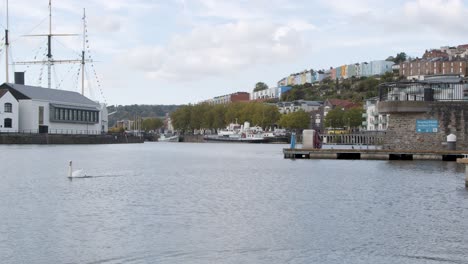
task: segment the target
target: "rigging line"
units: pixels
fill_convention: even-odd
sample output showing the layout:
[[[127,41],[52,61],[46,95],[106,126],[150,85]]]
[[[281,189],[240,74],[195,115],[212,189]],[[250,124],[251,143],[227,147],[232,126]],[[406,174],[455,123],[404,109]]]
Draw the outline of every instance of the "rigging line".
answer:
[[[76,66],[76,64],[70,64],[70,67],[69,67],[67,72],[65,73],[64,78],[63,76],[61,81],[60,79],[60,82],[57,87],[57,89],[62,86],[63,83],[66,77],[68,80],[68,76],[69,77],[71,72]]]
[[[42,84],[42,80],[43,74],[47,59],[46,54],[43,54],[44,58],[42,61],[41,67],[39,73],[38,85],[36,86],[41,86]]]
[[[70,73],[76,65],[74,64],[70,64],[70,66],[68,70],[65,74],[64,77],[63,76],[57,87],[58,90],[61,86],[65,79],[65,78],[66,77],[68,77]]]
[[[77,70],[75,77],[76,78],[74,83],[75,89],[75,91],[79,91],[79,87],[78,89],[79,84],[79,80],[81,69],[81,64],[78,68],[78,72]]]
[[[95,68],[92,63],[93,68],[92,66],[92,68],[94,72],[94,74],[97,84],[98,88],[103,100],[104,100],[105,104],[107,104],[107,100],[105,96],[104,95],[101,84],[100,85],[100,81],[97,75]]]
[[[6,8],[5,1],[2,1],[2,3],[1,10],[5,10]],[[4,28],[2,29],[7,29],[3,23],[0,23],[0,26]],[[1,20],[1,21],[5,21],[4,20],[6,16],[4,18],[2,15]]]
[[[54,38],[53,41],[58,43],[59,44],[63,47],[70,50],[71,51],[77,55],[81,57],[81,54],[77,52],[75,52],[77,51],[73,49],[69,47],[68,47],[63,43],[56,38]]]
[[[91,82],[88,80],[88,88],[89,94],[91,98],[97,99],[94,93],[94,90],[91,88],[93,88],[92,86],[92,82]],[[87,68],[85,68],[86,75],[87,79],[89,79],[90,74],[89,73]]]
[[[38,55],[41,50],[44,50],[43,56],[45,56],[47,52],[47,42],[42,42],[44,43],[38,47],[38,48],[35,53],[33,59],[33,61],[35,61]],[[25,73],[29,68],[31,68],[31,66],[29,63],[26,67]],[[45,46],[44,44],[45,43]]]
[[[13,60],[13,49],[10,48],[9,51],[9,55],[8,53],[9,57],[9,58],[12,62]],[[15,64],[13,64],[12,67],[13,68],[13,72],[16,72]]]
[[[55,78],[54,83],[57,84],[58,77],[56,69],[57,67],[54,65],[52,65],[53,73],[54,71],[54,76]],[[56,89],[58,89],[57,86]]]
[[[16,42],[19,39],[24,35],[28,35],[44,23],[48,18],[49,17],[45,17],[42,21],[40,21],[38,25],[37,25],[27,33],[19,36],[12,40],[10,40],[10,43]]]

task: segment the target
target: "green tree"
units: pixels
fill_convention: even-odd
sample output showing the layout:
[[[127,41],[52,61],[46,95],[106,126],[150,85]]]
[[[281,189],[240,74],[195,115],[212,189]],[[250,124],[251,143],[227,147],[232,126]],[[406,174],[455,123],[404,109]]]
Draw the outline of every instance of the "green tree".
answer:
[[[262,82],[257,82],[255,86],[254,91],[255,92],[268,89],[268,85]]]
[[[210,111],[213,117],[212,123],[210,128],[216,129],[225,127],[226,125],[225,117],[226,115],[226,106],[221,104],[222,105],[216,105],[211,108]]]
[[[345,122],[346,127],[350,128],[348,129],[359,127],[362,125],[362,116],[363,112],[364,112],[362,108],[354,108],[350,109],[345,112],[343,117]]]
[[[142,129],[148,132],[148,131],[152,130],[156,130],[162,127],[164,124],[163,120],[159,118],[147,118],[142,120]]]
[[[344,111],[340,108],[337,108],[330,110],[327,114],[325,118],[325,122],[324,122],[326,127],[337,128],[345,127],[344,126]]]
[[[179,130],[183,132],[191,129],[190,126],[190,122],[192,106],[190,105],[186,105],[179,108],[175,111],[171,113],[171,118],[174,129]]]
[[[295,112],[288,114],[282,115],[278,123],[281,127],[291,129],[305,129],[309,127],[310,121],[310,115],[301,109],[300,111]]]
[[[405,52],[401,52],[397,54],[394,60],[394,63],[398,64],[402,62],[406,61],[407,57],[407,54]]]

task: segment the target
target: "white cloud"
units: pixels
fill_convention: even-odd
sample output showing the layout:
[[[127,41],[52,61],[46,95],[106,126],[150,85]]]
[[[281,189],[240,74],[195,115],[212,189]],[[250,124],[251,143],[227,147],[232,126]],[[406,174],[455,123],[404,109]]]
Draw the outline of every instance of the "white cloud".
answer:
[[[149,77],[160,79],[168,79],[184,81],[209,76],[228,75],[240,70],[260,64],[271,64],[291,61],[301,54],[305,47],[305,41],[300,31],[290,26],[285,25],[281,26],[262,23],[256,23],[238,22],[212,26],[197,27],[186,35],[177,35],[165,48],[138,48],[129,53],[124,60],[134,67],[147,72]],[[300,28],[304,30],[314,27],[304,24]]]
[[[369,13],[371,10],[375,10],[371,7],[375,4],[376,1],[366,0],[345,0],[347,1],[339,0],[325,0],[327,1],[322,1],[322,5],[323,4],[335,12],[342,15],[356,15],[365,13]]]
[[[468,10],[463,2],[459,0],[417,0],[406,3],[403,10],[404,15],[407,22],[408,26],[412,26],[416,25],[422,29],[441,32],[439,33],[452,33],[465,35],[466,30],[468,29],[468,25],[466,22],[466,17],[468,17]]]

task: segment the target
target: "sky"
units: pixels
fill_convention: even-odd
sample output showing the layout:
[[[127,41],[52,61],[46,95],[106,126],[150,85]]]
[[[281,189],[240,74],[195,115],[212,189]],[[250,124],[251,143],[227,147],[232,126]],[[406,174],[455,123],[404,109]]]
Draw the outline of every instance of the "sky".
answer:
[[[241,0],[237,1],[205,0],[62,0],[52,2],[52,33],[78,34],[78,36],[53,36],[52,53],[55,59],[79,60],[83,44],[83,9],[86,8],[87,33],[86,58],[93,61],[86,64],[85,95],[95,100],[103,101],[110,105],[151,104],[192,104],[218,96],[241,91],[251,92],[257,82],[264,82],[272,88],[281,78],[306,69],[321,69],[359,62],[385,59],[402,51],[413,57],[420,57],[426,49],[468,44],[468,24],[465,19],[468,15],[468,0],[395,0],[391,1],[369,0]],[[23,35],[48,34],[48,0],[9,0],[10,63],[45,59],[46,37],[27,37]],[[79,64],[55,64],[51,71],[52,88],[80,91]],[[14,64],[9,67],[10,71],[26,71],[26,84],[47,87],[47,67],[40,65],[24,65]],[[0,59],[0,81],[5,82],[5,50],[2,43]],[[6,28],[6,0],[0,0],[0,27]]]

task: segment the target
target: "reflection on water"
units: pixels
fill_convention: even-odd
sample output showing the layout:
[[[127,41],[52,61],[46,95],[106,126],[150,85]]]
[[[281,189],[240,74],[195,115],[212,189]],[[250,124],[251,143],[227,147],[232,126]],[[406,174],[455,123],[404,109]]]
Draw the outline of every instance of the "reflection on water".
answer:
[[[175,143],[171,144],[146,143],[142,145],[36,146],[0,146],[1,168],[0,181],[0,263],[448,263],[464,263],[468,257],[468,193],[464,187],[464,167],[455,163],[425,161],[285,160],[282,155],[282,145],[206,144]],[[95,177],[70,181],[66,178],[69,160]]]

